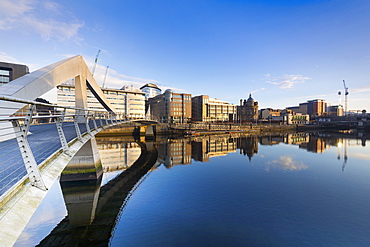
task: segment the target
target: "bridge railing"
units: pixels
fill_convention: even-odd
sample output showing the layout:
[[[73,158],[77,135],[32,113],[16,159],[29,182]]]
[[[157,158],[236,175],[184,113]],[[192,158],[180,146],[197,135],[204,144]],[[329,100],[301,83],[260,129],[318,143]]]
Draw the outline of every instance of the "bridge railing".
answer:
[[[70,155],[69,148],[69,143],[75,139],[81,140],[85,134],[93,135],[92,131],[105,126],[115,124],[119,122],[127,120],[127,116],[123,114],[117,114],[96,109],[85,109],[56,105],[4,96],[0,96],[0,108],[6,108],[7,111],[11,110],[15,113],[8,115],[3,113],[0,117],[0,137],[2,140],[0,143],[0,197],[13,186],[21,180],[29,178],[31,184],[41,189],[46,189],[39,171],[39,165],[54,153],[61,149],[65,154]],[[24,105],[19,111],[19,105],[12,107],[6,104],[10,102]]]

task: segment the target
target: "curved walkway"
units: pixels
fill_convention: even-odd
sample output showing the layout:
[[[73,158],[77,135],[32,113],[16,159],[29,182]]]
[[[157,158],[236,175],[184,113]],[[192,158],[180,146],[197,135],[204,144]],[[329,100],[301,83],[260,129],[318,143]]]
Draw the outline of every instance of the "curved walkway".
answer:
[[[11,140],[0,142],[0,172],[1,176],[0,181],[0,197],[16,183],[26,175],[27,173],[16,139],[11,139]],[[30,127],[30,134],[27,139],[32,151],[38,165],[42,164],[45,160],[62,147],[58,134],[56,125],[53,123],[49,124],[34,125]],[[75,139],[77,135],[74,124],[73,122],[65,122],[63,125],[63,130],[68,143]],[[79,127],[82,134],[87,132],[85,124],[81,123],[80,122]],[[92,120],[88,123],[91,130],[95,127]],[[98,128],[102,126],[99,120],[97,123]]]
[[[15,242],[47,193],[47,192],[31,185],[28,181],[28,176],[22,176],[25,172],[24,164],[15,140],[10,140],[5,142],[1,143],[0,155],[7,156],[11,156],[10,152],[14,152],[13,156],[19,155],[20,163],[18,159],[3,161],[1,168],[5,169],[9,166],[16,167],[20,168],[10,176],[8,178],[6,186],[11,188],[6,190],[0,198],[0,238],[2,241],[0,246],[12,246]],[[76,139],[76,130],[67,123],[62,127],[66,129],[66,138],[70,143],[69,148],[70,156],[62,151],[59,139],[56,133],[56,129],[55,124],[34,125],[30,130],[32,134],[27,138],[34,153],[46,188],[50,188],[58,178],[68,163],[83,145],[99,132],[107,128],[124,123],[124,121],[121,121],[98,127],[99,128],[91,130],[91,136],[87,133],[85,124],[79,124],[82,134],[81,140]],[[90,128],[92,123],[89,122]],[[17,147],[17,152],[14,148]]]

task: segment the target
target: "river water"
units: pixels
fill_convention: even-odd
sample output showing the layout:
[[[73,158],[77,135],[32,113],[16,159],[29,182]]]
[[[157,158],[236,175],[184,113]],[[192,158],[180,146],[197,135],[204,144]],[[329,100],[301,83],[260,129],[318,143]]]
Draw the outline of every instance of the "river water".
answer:
[[[370,246],[370,141],[346,134],[320,133],[301,133],[261,136],[246,136],[226,135],[172,139],[159,137],[155,143],[140,143],[120,138],[96,139],[104,170],[103,178],[97,181],[64,185],[56,182],[18,240],[16,246],[65,246],[276,246]]]

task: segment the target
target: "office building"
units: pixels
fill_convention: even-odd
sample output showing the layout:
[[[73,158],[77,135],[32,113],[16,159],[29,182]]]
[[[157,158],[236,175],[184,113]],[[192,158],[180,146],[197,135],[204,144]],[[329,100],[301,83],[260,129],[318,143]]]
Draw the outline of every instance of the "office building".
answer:
[[[212,99],[207,95],[199,95],[201,96],[196,96],[192,98],[192,121],[212,122],[229,121],[233,122],[236,118],[236,106],[225,101],[217,99]]]
[[[306,102],[302,103],[301,102],[297,108],[297,106],[291,107],[290,107],[285,108],[291,110],[295,113],[300,113],[304,115],[307,114],[311,117],[321,116],[325,114],[326,114],[327,103],[322,99],[316,99],[314,100],[310,100]]]
[[[145,93],[145,100],[149,100],[148,99],[156,96],[161,94],[161,89],[156,85],[152,83],[148,83],[141,87],[140,90]]]
[[[148,102],[150,110],[150,115],[157,117],[160,122],[167,123],[186,123],[190,121],[192,112],[191,105],[191,94],[175,93],[172,90],[168,89],[164,93],[148,99]]]
[[[101,88],[106,97],[109,101],[115,108],[117,113],[126,114],[126,116],[130,118],[141,117],[145,116],[145,94],[138,89],[131,86],[125,86],[120,89]],[[72,80],[57,86],[57,104],[59,105],[75,107],[75,90],[74,81]],[[89,89],[87,89],[87,105],[88,109],[100,110],[104,110],[103,106],[99,102]]]
[[[261,109],[259,112],[259,119],[266,120],[272,119],[272,117],[280,117],[283,110],[279,109],[265,108],[266,109]]]
[[[341,105],[334,105],[332,106],[328,106],[327,108],[327,112],[329,116],[337,116],[339,117],[344,115],[344,113],[343,106]]]
[[[4,62],[0,62],[0,86],[1,86],[24,75],[29,73],[29,68],[25,65],[9,63]]]

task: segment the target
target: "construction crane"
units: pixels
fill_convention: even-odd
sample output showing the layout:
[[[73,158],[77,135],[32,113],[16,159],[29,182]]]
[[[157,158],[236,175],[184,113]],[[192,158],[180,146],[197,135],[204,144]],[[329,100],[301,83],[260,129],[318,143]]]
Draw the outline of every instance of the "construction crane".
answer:
[[[348,93],[349,95],[348,87],[346,85],[345,80],[343,80],[344,89],[345,93],[345,104],[344,113],[345,117],[347,115],[348,107]]]
[[[94,75],[95,70],[98,59],[100,52],[100,50],[98,50],[94,63],[94,65],[92,71],[92,75]]]
[[[102,88],[105,88],[105,84],[108,71],[109,67],[108,65],[106,68],[105,76],[103,82]]]

